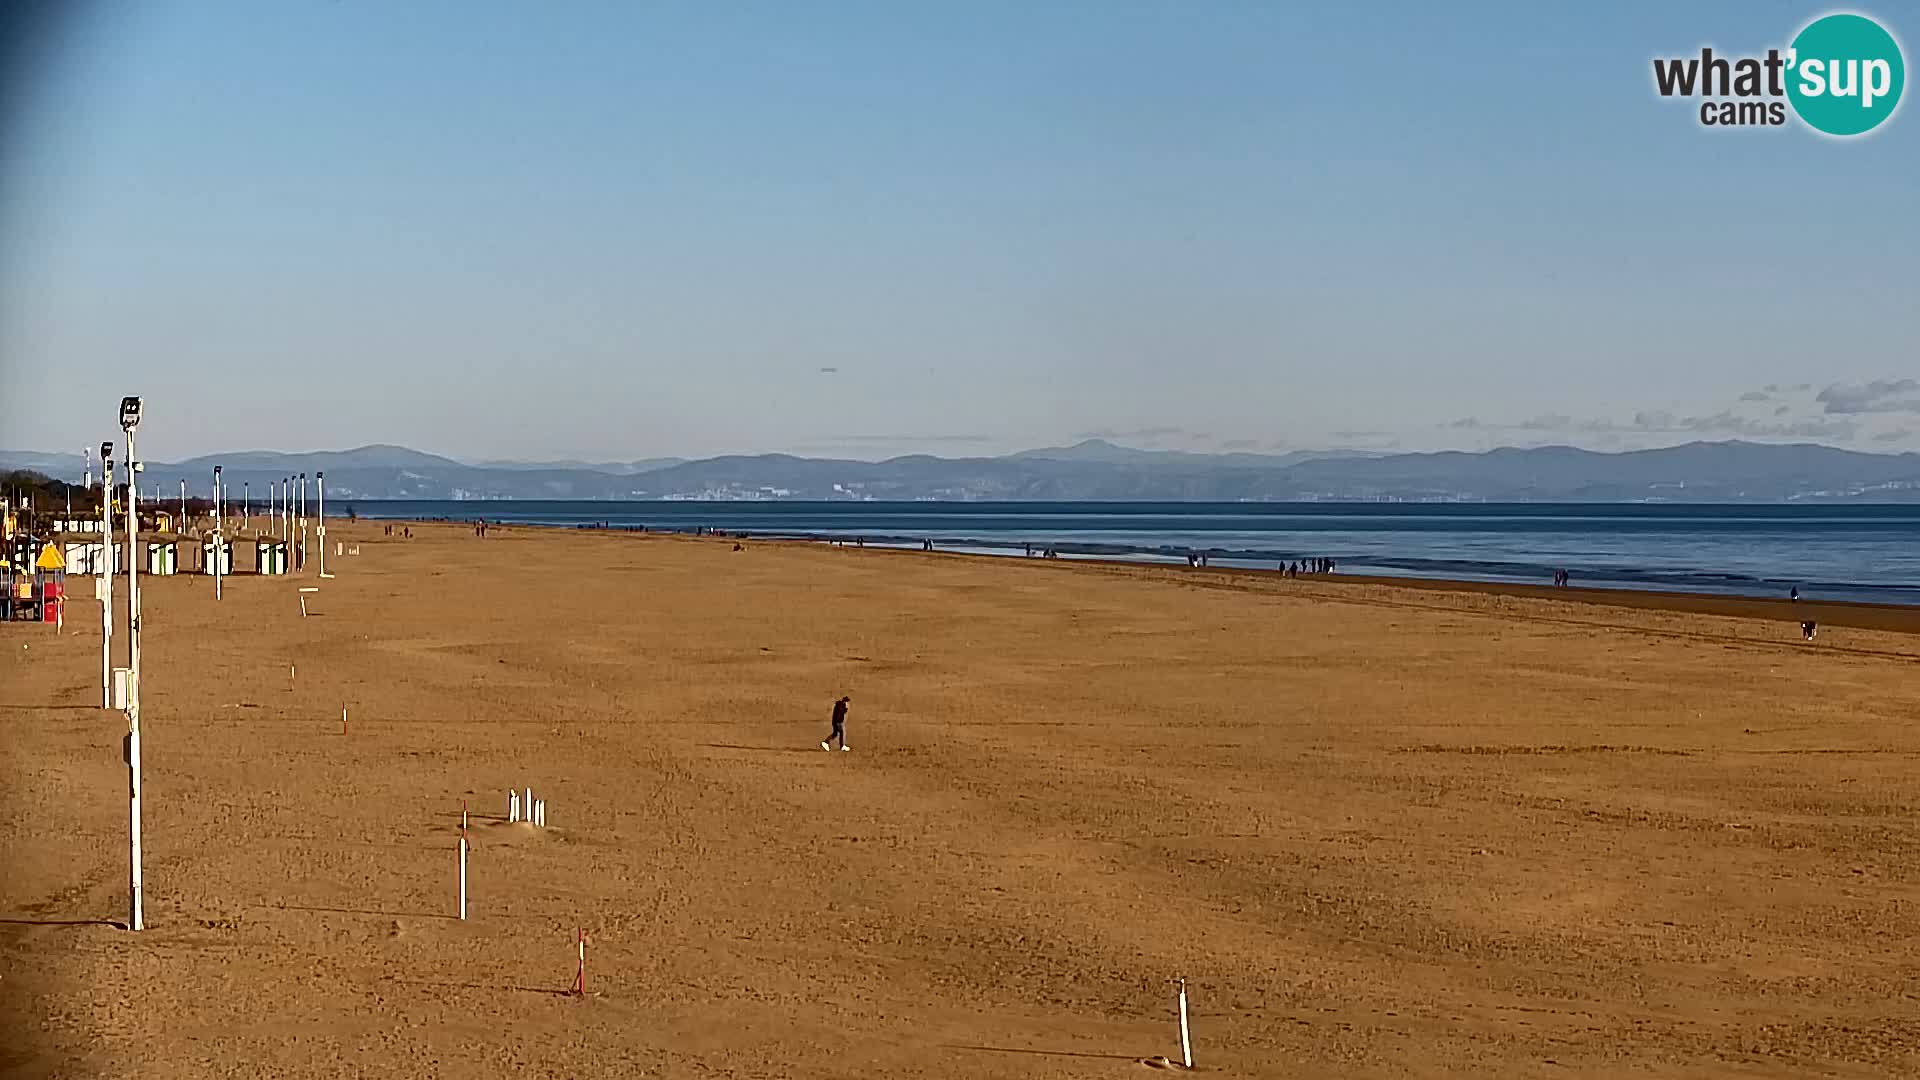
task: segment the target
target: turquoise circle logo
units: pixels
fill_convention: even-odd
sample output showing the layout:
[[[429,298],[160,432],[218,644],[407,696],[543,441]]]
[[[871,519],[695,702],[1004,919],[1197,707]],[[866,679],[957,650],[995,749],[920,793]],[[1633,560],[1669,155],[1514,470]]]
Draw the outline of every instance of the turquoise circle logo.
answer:
[[[1811,127],[1826,134],[1843,137],[1860,135],[1875,129],[1896,111],[1904,86],[1904,64],[1899,45],[1888,31],[1868,17],[1850,13],[1827,15],[1808,24],[1792,41],[1786,62],[1790,71],[1788,97],[1796,114]]]

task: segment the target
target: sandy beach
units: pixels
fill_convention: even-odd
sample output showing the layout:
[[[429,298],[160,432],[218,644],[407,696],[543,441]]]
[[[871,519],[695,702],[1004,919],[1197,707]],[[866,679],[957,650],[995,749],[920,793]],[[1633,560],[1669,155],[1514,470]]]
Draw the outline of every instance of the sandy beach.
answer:
[[[1276,1077],[1878,1077],[1920,1074],[1919,638],[1911,611],[1690,597],[1307,579],[1236,573],[578,531],[418,524],[409,541],[366,522],[331,527],[359,556],[328,560],[336,579],[232,577],[218,605],[208,578],[144,579],[147,932],[126,933],[124,718],[99,708],[98,609],[75,602],[63,637],[41,626],[0,625],[0,1076],[646,1076],[1010,1078],[1140,1076],[1179,1054],[1172,978],[1189,980],[1196,1065],[1218,1075]],[[471,918],[455,919],[458,824],[471,813]],[[547,828],[505,822],[509,787],[547,799]],[[852,695],[848,753],[821,751],[832,700]],[[590,935],[586,997],[570,997],[579,929]],[[1800,611],[1817,611],[1819,640],[1800,640]]]

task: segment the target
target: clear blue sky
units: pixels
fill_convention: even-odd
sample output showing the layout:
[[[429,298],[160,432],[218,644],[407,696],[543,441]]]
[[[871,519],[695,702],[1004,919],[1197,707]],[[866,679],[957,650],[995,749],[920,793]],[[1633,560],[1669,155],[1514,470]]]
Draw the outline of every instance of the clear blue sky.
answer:
[[[50,400],[0,418],[0,446],[74,452],[104,437],[121,393],[144,393],[154,458],[240,448],[309,449],[392,441],[465,458],[615,458],[788,450],[815,454],[990,453],[1104,433],[1126,443],[1198,449],[1345,446],[1422,448],[1565,442],[1606,448],[1727,437],[1799,437],[1871,449],[1920,448],[1920,310],[1920,115],[1912,104],[1866,140],[1827,141],[1802,128],[1709,132],[1689,104],[1655,97],[1651,57],[1780,47],[1822,6],[1776,3],[1439,5],[1143,2],[565,2],[97,3],[47,36],[0,153],[0,361],[9,399]],[[1916,61],[1920,10],[1887,4],[1859,9],[1883,17]]]

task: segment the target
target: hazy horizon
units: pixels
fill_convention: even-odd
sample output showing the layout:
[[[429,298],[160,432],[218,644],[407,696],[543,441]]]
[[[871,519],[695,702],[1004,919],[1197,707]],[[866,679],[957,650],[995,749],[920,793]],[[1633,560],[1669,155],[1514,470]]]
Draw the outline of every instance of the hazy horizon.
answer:
[[[0,236],[0,374],[52,406],[7,412],[0,445],[78,450],[112,434],[120,395],[145,396],[144,455],[174,461],[243,446],[405,444],[458,459],[607,461],[778,452],[833,457],[990,456],[1095,437],[1150,449],[1273,453],[1296,449],[1415,451],[1557,444],[1612,450],[1734,438],[1895,452],[1920,448],[1920,312],[1911,177],[1920,172],[1920,120],[1907,114],[1860,141],[1825,140],[1803,129],[1709,132],[1650,88],[1649,58],[1699,48],[1765,50],[1821,9],[1782,3],[1556,10],[1516,2],[1463,11],[987,3],[956,8],[576,5],[538,12],[484,3],[265,7],[227,3],[89,5],[40,33],[7,108]]]
[[[545,465],[592,469],[641,463],[696,462],[713,458],[778,456],[877,463],[894,459],[921,456],[951,460],[1003,458],[1052,450],[1075,450],[1094,443],[1124,452],[1160,453],[1164,450],[1095,437],[990,453],[920,451],[880,454],[792,454],[787,451],[729,451],[699,456],[667,454],[638,458],[539,457],[482,459],[446,453],[429,448],[384,440],[347,446],[288,450],[257,446],[213,451],[162,460],[142,452],[142,458],[157,464],[175,464],[263,454],[290,457],[341,455],[383,450],[402,451],[442,458],[464,466],[510,468]],[[1567,443],[1502,444],[1477,450],[1373,450],[1361,448],[1301,448],[1273,451],[1178,450],[1172,452],[1221,457],[1246,452],[1278,459],[1290,453],[1333,456],[1383,456],[1456,452],[1478,454],[1500,451],[1571,449],[1607,455],[1678,448],[1695,445],[1740,445],[1823,448],[1886,456],[1902,456],[1920,451],[1831,445],[1809,440],[1767,441],[1727,437],[1723,439],[1694,439],[1633,448],[1589,448]],[[0,447],[0,464],[12,457],[63,455],[81,461],[81,453],[48,448]]]

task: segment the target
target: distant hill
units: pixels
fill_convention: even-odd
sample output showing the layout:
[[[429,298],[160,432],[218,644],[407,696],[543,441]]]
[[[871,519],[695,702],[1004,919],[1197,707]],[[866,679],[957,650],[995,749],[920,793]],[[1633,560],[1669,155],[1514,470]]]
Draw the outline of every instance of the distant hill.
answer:
[[[246,486],[258,502],[281,476],[325,471],[330,500],[421,499],[447,500],[762,499],[812,500],[1283,501],[1311,500],[1685,502],[1920,501],[1920,454],[1873,454],[1809,444],[1695,443],[1653,450],[1607,453],[1564,447],[1382,455],[1340,451],[1221,455],[1142,450],[1091,439],[1069,447],[1037,449],[995,458],[944,458],[916,454],[877,462],[811,458],[779,454],[592,464],[571,462],[470,464],[393,445],[297,454],[251,450],[146,466],[141,489],[175,499],[184,478],[190,494],[204,494],[217,462],[235,496]],[[27,468],[61,479],[79,479],[81,456],[0,451],[0,468]]]
[[[1371,451],[1295,451],[1274,455],[1235,452],[1216,454],[1175,451],[1144,450],[1122,446],[1097,438],[1082,441],[1071,446],[1034,449],[1007,455],[1007,460],[1042,460],[1124,465],[1169,465],[1280,468],[1302,461],[1326,458],[1379,456]]]
[[[574,460],[531,462],[491,460],[471,463],[476,467],[502,469],[517,471],[542,470],[585,470],[617,475],[633,475],[684,463],[687,459],[675,457],[666,457],[623,462],[589,462]]]

